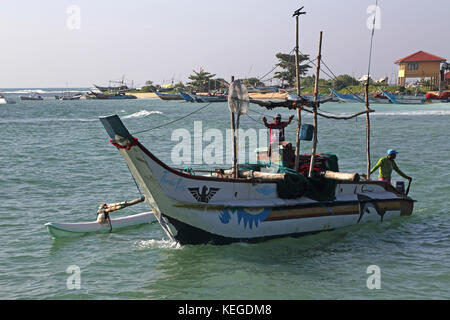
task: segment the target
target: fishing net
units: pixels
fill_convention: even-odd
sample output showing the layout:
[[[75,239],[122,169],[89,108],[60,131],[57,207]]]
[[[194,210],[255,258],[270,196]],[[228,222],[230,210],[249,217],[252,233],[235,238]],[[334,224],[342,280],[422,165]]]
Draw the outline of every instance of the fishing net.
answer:
[[[333,201],[335,198],[335,193],[337,181],[323,178],[322,177],[314,178],[309,178],[304,175],[292,169],[281,166],[277,172],[286,174],[284,180],[277,183],[277,192],[280,198],[289,199],[293,199],[298,198],[304,195],[309,198],[318,201]],[[320,155],[326,160],[326,170],[338,171],[338,159],[336,155],[332,154],[324,154]]]
[[[239,80],[236,80],[231,83],[229,90],[228,97],[228,105],[231,112],[239,116],[240,115],[247,114],[249,106],[249,98],[248,91],[245,85]]]

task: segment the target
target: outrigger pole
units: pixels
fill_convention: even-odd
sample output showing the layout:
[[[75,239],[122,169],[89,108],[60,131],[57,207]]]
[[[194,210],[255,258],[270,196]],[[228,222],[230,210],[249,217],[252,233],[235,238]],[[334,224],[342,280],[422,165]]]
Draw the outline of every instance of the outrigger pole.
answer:
[[[296,20],[296,43],[295,52],[296,74],[297,90],[297,94],[300,98],[300,90],[301,92],[300,83],[299,57],[299,16],[307,13],[301,11],[304,7],[304,6],[294,12],[293,16]],[[295,162],[294,171],[298,171],[299,167],[300,151],[300,135],[301,121],[302,123],[301,116],[301,112],[302,108],[300,106],[296,108],[297,110],[297,118],[296,141],[296,145]]]

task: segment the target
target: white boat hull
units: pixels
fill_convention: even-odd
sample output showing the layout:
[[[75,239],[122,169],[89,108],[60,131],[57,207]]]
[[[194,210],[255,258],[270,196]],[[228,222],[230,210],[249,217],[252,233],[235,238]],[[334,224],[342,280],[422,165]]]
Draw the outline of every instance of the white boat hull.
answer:
[[[68,223],[54,223],[50,222],[45,224],[50,234],[55,238],[75,236],[88,233],[97,233],[108,232],[133,226],[154,222],[156,219],[151,211],[138,214],[117,218],[111,218],[111,228],[108,222],[100,223],[96,221],[92,222]]]
[[[146,200],[153,209],[154,214],[169,237],[183,244],[194,244],[207,243],[224,244],[239,241],[258,241],[278,237],[303,235],[371,221],[380,221],[402,215],[411,215],[413,208],[413,200],[395,190],[390,184],[376,181],[359,182],[355,183],[343,182],[337,184],[334,201],[320,202],[304,196],[296,199],[283,199],[278,196],[276,183],[264,181],[253,181],[246,179],[222,179],[211,177],[189,175],[173,169],[163,163],[132,137],[117,116],[100,118],[110,136],[120,148],[120,152],[129,166],[132,173],[144,192]]]

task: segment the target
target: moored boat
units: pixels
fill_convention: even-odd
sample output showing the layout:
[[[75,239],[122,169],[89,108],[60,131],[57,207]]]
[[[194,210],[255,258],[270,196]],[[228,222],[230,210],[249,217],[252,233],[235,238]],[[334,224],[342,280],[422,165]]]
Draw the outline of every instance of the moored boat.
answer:
[[[445,91],[441,92],[428,92],[425,96],[425,102],[428,103],[448,103],[450,100],[450,91]]]
[[[380,90],[384,96],[388,99],[394,104],[424,104],[425,102],[425,98],[419,96],[393,95],[383,90]]]
[[[227,96],[225,95],[206,95],[188,94],[180,90],[178,91],[180,95],[185,101],[192,102],[206,103],[219,102],[226,102],[227,100]]]
[[[158,92],[155,92],[155,93],[160,99],[168,101],[175,100],[184,100],[182,96],[179,94],[174,94]]]
[[[112,99],[110,100],[119,99],[137,99],[137,97],[133,95],[129,94],[126,94],[126,93],[122,91],[111,93],[99,93],[92,91],[90,91],[87,96],[88,99]]]
[[[30,101],[43,100],[43,97],[37,93],[35,92],[33,92],[26,96],[20,96],[20,99],[23,101]]]

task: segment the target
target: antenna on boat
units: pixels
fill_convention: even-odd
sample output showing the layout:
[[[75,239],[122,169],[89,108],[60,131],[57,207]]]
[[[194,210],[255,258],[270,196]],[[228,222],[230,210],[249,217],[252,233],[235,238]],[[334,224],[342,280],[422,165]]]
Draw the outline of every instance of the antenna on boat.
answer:
[[[373,43],[376,19],[378,7],[378,0],[376,0],[376,5],[375,3],[376,8],[375,13],[373,18],[373,22],[371,36],[369,55],[368,66],[368,70],[366,82],[365,87],[365,107],[366,111],[370,110],[369,94],[370,74],[371,63]],[[370,176],[371,163],[370,154],[370,116],[368,111],[366,114],[366,151],[367,163],[366,174],[369,180]]]
[[[306,14],[306,12],[302,12],[303,6],[294,12],[293,16],[296,20],[296,43],[295,52],[296,74],[297,90],[297,94],[300,98],[300,93],[301,89],[300,84],[299,56],[299,16]],[[298,171],[299,167],[300,151],[300,139],[301,115],[301,107],[297,107],[297,120],[296,141],[296,145],[295,162],[294,171]]]

